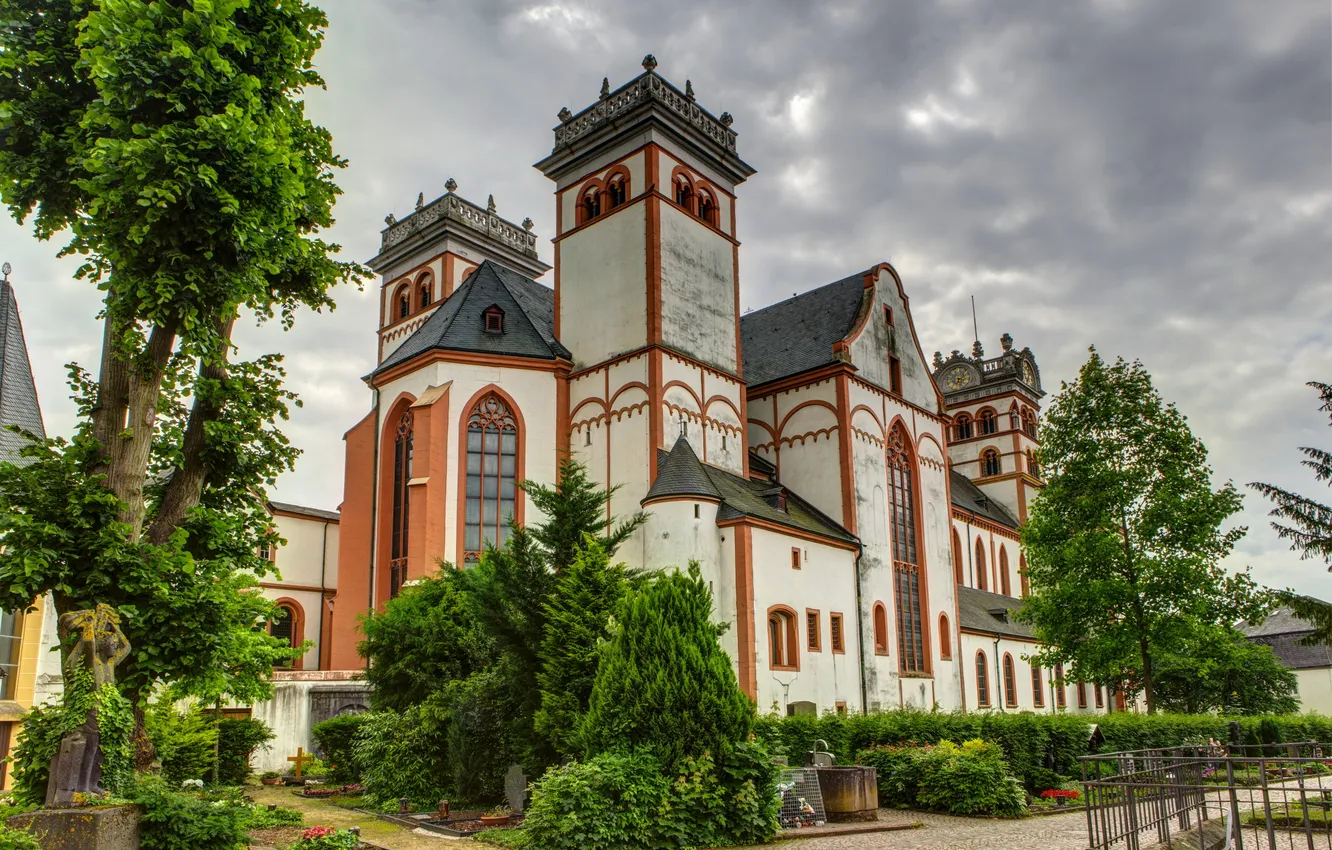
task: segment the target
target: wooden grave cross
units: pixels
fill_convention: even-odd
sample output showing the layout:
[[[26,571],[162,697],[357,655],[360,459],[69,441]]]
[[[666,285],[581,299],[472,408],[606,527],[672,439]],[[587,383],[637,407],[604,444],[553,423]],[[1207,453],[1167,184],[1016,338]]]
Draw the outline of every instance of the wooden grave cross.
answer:
[[[286,758],[295,764],[294,777],[301,778],[303,768],[306,763],[315,759],[315,756],[303,753],[303,747],[298,747],[297,755]]]

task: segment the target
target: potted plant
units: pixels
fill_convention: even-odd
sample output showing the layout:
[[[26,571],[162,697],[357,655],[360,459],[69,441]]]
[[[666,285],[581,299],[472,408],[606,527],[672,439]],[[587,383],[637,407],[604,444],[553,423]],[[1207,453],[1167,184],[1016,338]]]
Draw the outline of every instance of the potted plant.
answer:
[[[273,786],[279,784],[281,777],[277,771],[265,771],[260,777],[262,784],[266,786]]]
[[[500,805],[483,814],[480,818],[483,825],[488,826],[494,826],[507,823],[510,819],[513,813],[512,809],[506,805]]]

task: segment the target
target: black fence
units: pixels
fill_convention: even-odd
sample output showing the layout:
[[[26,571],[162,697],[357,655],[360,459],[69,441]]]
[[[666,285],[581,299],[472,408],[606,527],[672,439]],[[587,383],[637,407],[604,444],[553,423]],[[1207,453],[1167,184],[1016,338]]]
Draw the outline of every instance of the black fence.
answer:
[[[1332,849],[1332,744],[1311,742],[1261,745],[1222,745],[1214,744],[1090,755],[1081,759],[1090,850],[1169,848],[1196,850],[1276,850],[1282,848]]]

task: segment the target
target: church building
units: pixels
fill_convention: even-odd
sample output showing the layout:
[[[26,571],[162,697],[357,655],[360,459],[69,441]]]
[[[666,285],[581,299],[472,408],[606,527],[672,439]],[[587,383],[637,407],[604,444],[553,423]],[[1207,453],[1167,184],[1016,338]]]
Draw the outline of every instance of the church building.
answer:
[[[1000,355],[923,355],[906,286],[894,267],[880,262],[766,308],[741,314],[742,184],[757,172],[740,157],[731,115],[715,115],[660,75],[649,55],[643,73],[577,112],[561,108],[552,151],[535,165],[554,185],[553,267],[540,258],[531,219],[518,224],[458,194],[456,183],[400,220],[390,216],[371,266],[380,277],[376,367],[366,377],[373,403],[346,435],[345,489],[338,522],[336,596],[321,600],[319,668],[359,669],[357,618],[444,564],[467,569],[489,545],[504,545],[509,523],[541,521],[518,482],[554,483],[559,460],[571,455],[604,487],[618,487],[609,512],[621,517],[643,509],[651,518],[616,555],[631,567],[665,569],[700,562],[742,688],[764,712],[851,711],[899,708],[1042,710],[1101,708],[1106,699],[1023,660],[1036,646],[1030,630],[1011,618],[1027,588],[1017,529],[1042,481],[1034,458],[1042,385],[1033,353],[1004,336]]]

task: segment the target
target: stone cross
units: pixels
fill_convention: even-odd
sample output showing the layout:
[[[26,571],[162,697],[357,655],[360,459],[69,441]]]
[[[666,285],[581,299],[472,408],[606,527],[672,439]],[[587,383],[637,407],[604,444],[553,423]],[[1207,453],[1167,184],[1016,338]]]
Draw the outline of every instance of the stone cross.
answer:
[[[303,752],[303,747],[298,747],[298,751],[296,755],[286,759],[295,764],[294,776],[300,779],[305,764],[315,758],[314,756]]]
[[[505,775],[504,782],[505,796],[509,807],[513,812],[520,813],[524,812],[527,793],[527,778],[523,773],[521,766],[515,763],[510,766]]]
[[[682,412],[678,421],[680,428],[680,437],[687,437],[688,420],[685,414]]]

